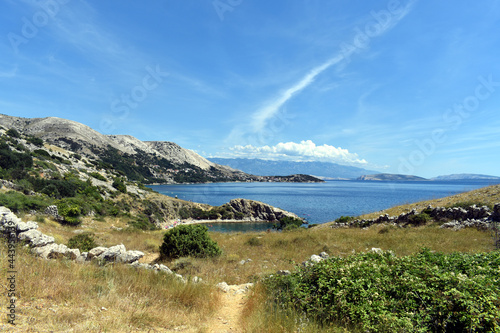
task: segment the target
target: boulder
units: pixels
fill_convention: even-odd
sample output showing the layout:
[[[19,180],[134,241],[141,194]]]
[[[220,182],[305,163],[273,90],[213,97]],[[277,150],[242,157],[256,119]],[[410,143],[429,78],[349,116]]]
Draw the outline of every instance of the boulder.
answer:
[[[17,231],[20,232],[24,232],[29,230],[36,229],[38,228],[38,224],[35,222],[29,221],[27,222],[18,222],[17,225]]]
[[[159,270],[168,274],[173,274],[173,272],[166,266],[162,264],[159,265]]]
[[[140,259],[144,256],[144,253],[140,251],[139,251],[130,250],[123,253],[121,253],[117,256],[116,260],[117,262],[126,263],[132,263],[139,260]]]
[[[495,204],[491,217],[493,221],[500,222],[500,203],[496,203],[498,204]]]
[[[126,247],[122,244],[114,246],[113,246],[107,249],[99,255],[98,256],[99,259],[112,262],[113,261],[117,261],[118,257],[126,252]]]
[[[18,239],[21,240],[28,242],[28,244],[32,247],[41,247],[54,243],[55,240],[54,237],[43,234],[39,231],[34,229],[30,229],[30,230],[23,232],[18,235]]]
[[[65,254],[68,259],[73,260],[77,260],[80,256],[80,250],[78,249],[67,249],[66,253]]]
[[[75,252],[67,247],[66,245],[62,244],[57,244],[53,243],[40,247],[33,248],[33,252],[38,255],[45,259],[57,259],[66,257],[70,258],[74,257]],[[80,250],[75,250],[78,251],[78,255]]]
[[[230,289],[228,284],[225,282],[221,282],[216,285],[217,288],[226,293],[229,292]]]
[[[88,260],[90,260],[95,257],[97,257],[107,250],[108,248],[99,246],[101,247],[98,247],[94,248],[89,251],[88,252]]]
[[[309,261],[313,263],[318,263],[323,260],[323,258],[317,255],[314,255],[314,254],[310,257]]]

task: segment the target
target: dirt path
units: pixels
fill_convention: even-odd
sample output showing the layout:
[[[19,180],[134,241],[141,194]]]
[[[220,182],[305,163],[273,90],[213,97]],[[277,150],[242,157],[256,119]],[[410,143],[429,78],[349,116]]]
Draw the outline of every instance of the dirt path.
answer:
[[[208,332],[213,333],[224,333],[228,332],[235,333],[235,332],[240,333],[244,332],[244,330],[239,323],[243,307],[246,301],[249,289],[253,284],[232,285],[228,285],[224,283],[220,283],[218,286],[219,290],[222,294],[222,305],[221,307],[208,323]]]

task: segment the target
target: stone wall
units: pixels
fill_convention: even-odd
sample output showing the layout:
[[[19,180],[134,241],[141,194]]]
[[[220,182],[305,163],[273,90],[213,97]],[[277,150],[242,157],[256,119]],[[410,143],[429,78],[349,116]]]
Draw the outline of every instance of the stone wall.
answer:
[[[132,265],[132,267],[141,268],[164,272],[168,274],[174,274],[167,266],[160,264],[154,264],[154,265],[138,262],[144,255],[142,251],[127,250],[123,244],[108,247],[96,247],[87,252],[82,252],[78,249],[72,249],[63,244],[56,244],[54,237],[46,235],[38,230],[38,224],[32,221],[24,222],[20,219],[6,207],[0,206],[0,235],[24,243],[31,248],[32,253],[37,255],[44,259],[57,259],[64,258],[81,263],[88,262],[95,260],[106,263],[119,263]],[[175,276],[184,282],[187,282],[181,275],[175,274]],[[195,281],[201,281],[201,279],[196,278]],[[51,212],[57,214],[57,210]]]
[[[440,228],[452,228],[456,230],[466,227],[475,227],[482,230],[487,230],[493,227],[493,222],[500,221],[500,203],[496,203],[492,212],[487,206],[480,206],[473,205],[466,208],[457,207],[449,208],[439,207],[433,208],[431,205],[419,213],[415,208],[407,213],[403,213],[398,216],[381,215],[375,219],[356,219],[346,222],[338,222],[333,224],[331,228],[346,227],[368,227],[375,224],[387,223],[402,227],[413,225],[417,225],[422,222],[422,218],[419,219],[417,215],[424,213],[428,215],[433,221],[444,222]]]

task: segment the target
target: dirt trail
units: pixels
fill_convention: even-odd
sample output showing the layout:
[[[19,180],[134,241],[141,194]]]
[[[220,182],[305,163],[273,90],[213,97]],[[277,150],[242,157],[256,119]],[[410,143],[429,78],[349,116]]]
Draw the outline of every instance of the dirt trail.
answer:
[[[244,305],[247,299],[248,293],[252,284],[233,285],[229,285],[222,283],[218,285],[219,290],[222,294],[221,296],[222,306],[214,315],[211,320],[207,324],[208,332],[213,333],[224,333],[228,332],[235,333],[235,332],[240,333],[244,332],[244,328],[239,323]]]

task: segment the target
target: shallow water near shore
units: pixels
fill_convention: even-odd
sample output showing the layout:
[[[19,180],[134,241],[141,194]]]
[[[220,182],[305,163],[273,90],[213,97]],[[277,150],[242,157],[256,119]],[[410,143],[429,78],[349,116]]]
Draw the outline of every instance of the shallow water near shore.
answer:
[[[375,181],[352,181],[328,181],[324,183],[224,183],[173,185],[150,185],[149,187],[162,194],[186,200],[218,206],[228,202],[232,199],[242,198],[260,201],[294,213],[312,223],[324,223],[332,221],[341,216],[355,216],[385,209],[398,205],[431,199],[435,199],[499,183],[498,181],[482,180],[456,181],[383,182]],[[260,231],[267,230],[271,224],[253,223],[213,223],[209,230],[222,232],[229,231]]]

